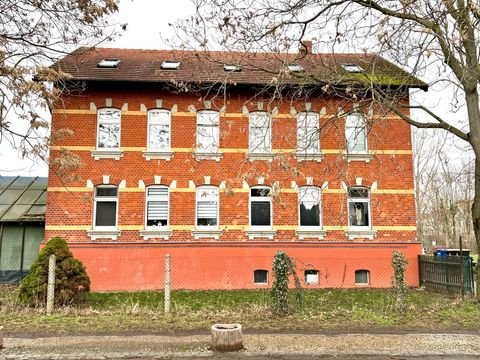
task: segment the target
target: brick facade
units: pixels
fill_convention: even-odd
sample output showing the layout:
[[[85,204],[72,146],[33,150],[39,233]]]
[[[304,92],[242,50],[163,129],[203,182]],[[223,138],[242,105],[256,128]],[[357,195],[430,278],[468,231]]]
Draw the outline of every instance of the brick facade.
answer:
[[[117,290],[95,267],[91,260],[95,256],[111,256],[110,266],[114,272],[116,256],[127,256],[131,252],[162,256],[179,250],[185,256],[205,251],[222,256],[241,256],[245,251],[273,255],[276,249],[284,248],[298,256],[351,258],[357,253],[365,260],[372,253],[372,267],[378,253],[388,254],[395,249],[403,249],[412,264],[422,249],[416,239],[416,228],[411,135],[411,128],[397,116],[372,106],[368,114],[368,159],[348,159],[345,154],[345,117],[356,105],[337,97],[316,95],[302,100],[286,98],[276,101],[242,87],[230,89],[227,94],[179,93],[151,84],[89,83],[85,91],[64,96],[52,112],[52,132],[70,128],[74,136],[53,140],[50,153],[52,158],[59,156],[61,148],[69,149],[81,158],[83,165],[78,171],[78,179],[65,185],[52,168],[49,177],[45,239],[60,235],[68,240],[74,253],[85,261],[95,290]],[[117,235],[90,236],[94,229],[95,187],[100,185],[114,185],[118,187]],[[147,111],[160,106],[171,113],[170,137],[172,155],[167,159],[146,156],[147,138]],[[120,154],[116,158],[96,158],[97,134],[97,111],[102,108],[113,108],[121,110],[120,131]],[[146,222],[146,189],[154,185],[165,185],[169,192],[168,234],[143,236]],[[209,159],[194,156],[196,146],[197,112],[204,109],[219,110],[219,150],[221,157]],[[320,147],[323,158],[305,159],[296,155],[298,113],[308,110],[320,115]],[[271,132],[272,158],[252,159],[249,155],[249,113],[257,110],[266,111],[272,115]],[[303,186],[315,186],[321,189],[321,236],[299,233],[299,188]],[[203,185],[218,187],[218,234],[196,233],[196,188]],[[249,234],[249,200],[250,188],[258,185],[271,187],[271,232]],[[367,188],[370,202],[370,225],[365,237],[361,231],[349,235],[348,187]],[[371,286],[390,286],[390,275],[382,275],[382,279],[372,277]],[[409,285],[418,285],[416,265],[409,269]],[[146,281],[142,283],[123,287],[129,290],[157,287]],[[199,277],[195,287],[215,287]],[[231,281],[229,287],[245,287],[244,282]],[[347,286],[331,280],[329,286]]]

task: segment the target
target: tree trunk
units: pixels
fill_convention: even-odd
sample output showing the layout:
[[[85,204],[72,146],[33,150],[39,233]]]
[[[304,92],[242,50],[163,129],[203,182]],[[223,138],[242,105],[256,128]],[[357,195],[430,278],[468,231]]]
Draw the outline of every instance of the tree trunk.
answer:
[[[470,128],[469,139],[475,155],[474,196],[472,207],[472,214],[473,226],[477,248],[480,249],[480,120],[479,97],[476,88],[472,91],[465,90],[465,95]],[[480,271],[477,271],[476,279],[477,285],[477,294],[480,284]]]

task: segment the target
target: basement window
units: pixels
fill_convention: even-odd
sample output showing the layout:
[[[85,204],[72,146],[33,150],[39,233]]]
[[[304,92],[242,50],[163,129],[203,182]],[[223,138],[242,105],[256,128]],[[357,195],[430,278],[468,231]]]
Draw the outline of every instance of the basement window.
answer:
[[[344,70],[351,73],[360,73],[364,72],[364,70],[361,66],[354,64],[343,64],[341,65]]]
[[[356,270],[355,273],[355,285],[364,286],[365,286],[369,285],[370,277],[370,272],[367,270],[361,269],[363,270]]]
[[[268,283],[268,271],[266,270],[255,270],[254,273],[254,284],[263,285],[269,284]]]
[[[227,72],[238,72],[242,71],[241,67],[236,65],[228,64],[224,64],[223,69]]]
[[[304,69],[302,65],[296,63],[292,63],[287,65],[287,69],[291,72],[300,72],[304,71]]]
[[[108,58],[100,61],[97,65],[97,67],[104,68],[116,68],[120,62],[121,61],[120,59]]]
[[[177,70],[179,67],[181,63],[180,61],[170,60],[166,60],[168,61],[163,61],[161,65],[161,69],[166,70]]]
[[[317,270],[305,270],[304,275],[304,280],[305,284],[310,285],[315,285],[319,284],[319,271]]]

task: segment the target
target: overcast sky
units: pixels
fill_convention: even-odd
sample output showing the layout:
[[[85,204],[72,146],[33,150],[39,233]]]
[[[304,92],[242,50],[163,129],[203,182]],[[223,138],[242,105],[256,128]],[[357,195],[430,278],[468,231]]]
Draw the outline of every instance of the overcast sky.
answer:
[[[119,13],[116,17],[118,23],[128,23],[127,29],[122,36],[113,42],[100,45],[108,47],[128,48],[161,49],[169,48],[163,41],[173,36],[169,23],[173,23],[181,17],[186,17],[194,13],[194,7],[190,0],[175,0],[170,3],[157,0],[121,0]],[[12,146],[3,140],[0,144],[0,175],[20,175],[47,176],[47,165],[40,161],[34,162],[27,160],[22,161],[16,150],[12,150]],[[448,105],[451,95],[444,97],[432,94],[432,90],[420,96],[422,103],[426,100],[431,103],[433,108]],[[461,119],[465,119],[465,115],[461,111],[447,116],[454,123],[458,123]],[[458,154],[464,156],[463,148]]]
[[[124,48],[138,48],[161,49],[167,47],[161,40],[173,35],[168,24],[175,22],[180,16],[178,15],[186,16],[194,12],[194,7],[190,0],[175,0],[170,3],[157,0],[121,0],[120,5],[120,10],[117,17],[119,23],[128,23],[127,29],[120,38],[111,43],[105,44],[101,46]],[[47,165],[40,160],[34,161],[28,160],[22,160],[18,153],[9,142],[3,140],[0,144],[0,175],[5,176],[14,176],[18,175],[29,176],[48,176]]]

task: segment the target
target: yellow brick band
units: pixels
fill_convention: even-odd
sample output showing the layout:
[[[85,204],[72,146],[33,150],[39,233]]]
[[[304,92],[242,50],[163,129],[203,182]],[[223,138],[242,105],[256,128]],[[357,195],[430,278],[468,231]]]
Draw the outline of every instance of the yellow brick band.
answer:
[[[385,150],[370,150],[368,154],[375,155],[412,155],[412,150],[395,150],[387,149]],[[72,151],[94,151],[96,147],[90,146],[51,146],[49,150],[59,150],[64,149]],[[245,154],[249,152],[248,148],[220,148],[220,153],[240,153]],[[147,147],[121,147],[120,150],[126,152],[145,152]],[[296,149],[291,148],[289,149],[273,149],[272,154],[290,154],[295,155]],[[324,155],[339,154],[344,154],[344,149],[323,149],[321,150]],[[195,148],[172,148],[172,153],[191,153],[195,152]]]
[[[53,231],[87,231],[92,230],[91,225],[47,225],[44,230]],[[373,230],[380,231],[416,231],[416,226],[373,226]],[[220,225],[220,230],[231,231],[245,231],[249,230],[249,225]],[[124,231],[139,231],[144,230],[144,225],[120,225],[117,229]],[[295,225],[279,225],[273,226],[273,230],[280,231],[294,231],[300,229]],[[171,225],[169,229],[173,231],[192,231],[196,229],[190,225]],[[322,230],[329,231],[347,231],[349,226],[324,226]]]
[[[88,115],[96,115],[97,112],[89,109],[53,109],[53,113],[58,114]],[[371,116],[367,117],[372,120],[404,120],[397,115],[391,114],[389,115]],[[246,117],[249,116],[243,113],[238,113],[231,112],[227,113],[220,113],[221,118],[237,118]],[[133,116],[146,116],[148,112],[142,111],[129,110],[122,112],[122,115]],[[196,112],[186,111],[188,112],[172,112],[170,116],[196,117]],[[296,119],[296,117],[288,113],[284,114],[277,114],[272,115],[272,118],[277,119]],[[320,119],[330,120],[331,119],[342,119],[345,117],[332,114],[327,115],[321,115]]]
[[[48,192],[92,192],[94,188],[82,187],[47,187]],[[372,191],[373,194],[381,194],[412,195],[415,193],[414,189],[377,189]],[[129,192],[133,193],[138,192],[144,193],[146,188],[132,187],[122,187],[124,188],[119,188],[119,192]],[[195,188],[169,188],[170,192],[177,193],[191,193],[195,192]],[[321,192],[324,194],[344,194],[347,192],[342,189],[325,189]],[[285,189],[280,189],[280,193],[289,194],[294,194],[298,193],[298,189],[284,188]],[[248,193],[250,189],[238,188],[232,188],[231,190],[235,193]]]

